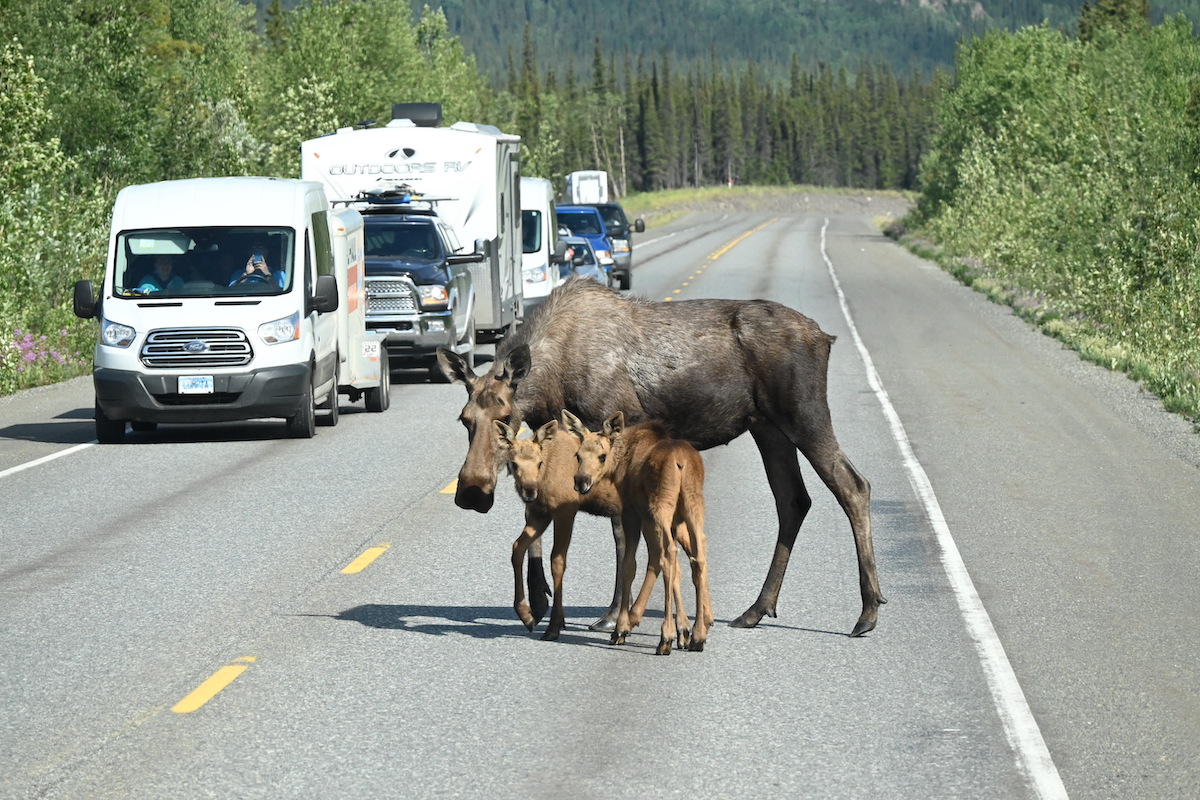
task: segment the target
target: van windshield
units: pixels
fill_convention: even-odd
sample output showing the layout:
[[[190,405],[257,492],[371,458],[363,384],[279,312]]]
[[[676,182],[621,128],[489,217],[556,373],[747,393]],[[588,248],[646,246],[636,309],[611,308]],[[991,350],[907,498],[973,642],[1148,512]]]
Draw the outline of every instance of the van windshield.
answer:
[[[134,230],[118,235],[116,246],[113,294],[123,298],[207,296],[235,296],[280,294],[291,290],[294,272],[295,232],[292,228],[272,227],[226,227],[222,226]]]

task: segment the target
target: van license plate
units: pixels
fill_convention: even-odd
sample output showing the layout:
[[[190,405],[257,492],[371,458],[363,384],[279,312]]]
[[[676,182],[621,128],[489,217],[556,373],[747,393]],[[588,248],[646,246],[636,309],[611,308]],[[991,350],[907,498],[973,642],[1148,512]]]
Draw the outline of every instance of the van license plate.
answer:
[[[214,385],[213,376],[180,376],[178,379],[178,390],[179,394],[212,394],[214,391]]]

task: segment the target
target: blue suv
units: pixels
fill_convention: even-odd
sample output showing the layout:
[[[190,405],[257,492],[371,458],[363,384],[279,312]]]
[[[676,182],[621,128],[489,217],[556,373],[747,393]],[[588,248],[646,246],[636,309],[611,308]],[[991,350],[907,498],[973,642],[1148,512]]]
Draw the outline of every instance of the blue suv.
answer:
[[[601,267],[612,274],[615,282],[623,288],[629,288],[630,278],[628,271],[621,275],[614,263],[612,242],[607,232],[604,219],[599,209],[590,205],[556,205],[556,213],[559,225],[567,227],[573,236],[583,237],[591,243]]]

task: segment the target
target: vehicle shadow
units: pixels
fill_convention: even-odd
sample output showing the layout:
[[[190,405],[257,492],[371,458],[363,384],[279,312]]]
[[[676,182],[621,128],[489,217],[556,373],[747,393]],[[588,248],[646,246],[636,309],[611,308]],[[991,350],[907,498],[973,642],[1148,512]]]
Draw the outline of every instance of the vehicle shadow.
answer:
[[[7,439],[66,445],[85,443],[95,438],[95,432],[93,418],[94,410],[90,408],[78,408],[56,415],[50,422],[17,424],[0,429],[0,439]]]

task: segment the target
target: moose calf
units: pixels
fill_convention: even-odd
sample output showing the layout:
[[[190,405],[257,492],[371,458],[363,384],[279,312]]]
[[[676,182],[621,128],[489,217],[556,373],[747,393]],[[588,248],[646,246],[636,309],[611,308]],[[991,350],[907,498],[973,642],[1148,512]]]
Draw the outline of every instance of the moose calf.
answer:
[[[580,442],[576,455],[575,488],[583,497],[612,481],[621,500],[626,537],[622,570],[622,597],[611,643],[621,644],[639,620],[659,571],[664,579],[664,616],[657,654],[669,655],[676,639],[689,650],[702,651],[713,620],[707,574],[703,492],[704,468],[700,453],[688,442],[670,438],[662,424],[651,421],[626,428],[621,411],[608,418],[599,433],[589,431],[578,419],[563,412],[568,429]],[[676,541],[688,552],[696,598],[695,626],[690,629],[682,604]],[[641,528],[648,550],[647,574],[632,612],[630,602],[637,540],[634,532]]]

